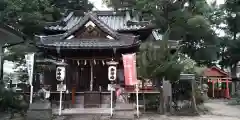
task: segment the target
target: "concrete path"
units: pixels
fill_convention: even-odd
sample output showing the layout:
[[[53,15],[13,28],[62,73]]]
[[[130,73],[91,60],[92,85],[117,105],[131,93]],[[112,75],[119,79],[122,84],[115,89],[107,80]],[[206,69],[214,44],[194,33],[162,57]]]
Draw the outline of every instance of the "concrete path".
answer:
[[[205,103],[205,105],[208,109],[209,108],[211,116],[212,115],[221,116],[232,117],[239,118],[240,120],[240,110],[238,106],[230,105],[228,105],[226,101],[213,101]]]

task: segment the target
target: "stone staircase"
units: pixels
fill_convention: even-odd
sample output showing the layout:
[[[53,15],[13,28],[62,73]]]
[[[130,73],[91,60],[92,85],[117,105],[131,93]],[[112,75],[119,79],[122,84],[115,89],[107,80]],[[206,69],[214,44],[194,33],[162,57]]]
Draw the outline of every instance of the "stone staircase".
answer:
[[[136,110],[134,109],[134,105],[130,103],[116,103],[115,110],[114,108],[114,113],[112,117],[112,119],[116,119],[127,120],[133,120],[135,117]]]

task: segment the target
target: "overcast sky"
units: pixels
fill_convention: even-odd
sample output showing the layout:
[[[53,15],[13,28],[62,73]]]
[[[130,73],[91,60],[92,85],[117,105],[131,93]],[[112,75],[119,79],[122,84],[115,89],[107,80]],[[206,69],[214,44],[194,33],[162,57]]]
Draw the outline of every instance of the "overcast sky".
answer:
[[[225,0],[216,0],[217,4],[223,4]],[[215,1],[213,0],[206,0],[209,2]]]
[[[109,8],[107,8],[107,6],[103,4],[102,0],[89,0],[90,2],[94,4],[95,7],[94,10],[109,10]]]

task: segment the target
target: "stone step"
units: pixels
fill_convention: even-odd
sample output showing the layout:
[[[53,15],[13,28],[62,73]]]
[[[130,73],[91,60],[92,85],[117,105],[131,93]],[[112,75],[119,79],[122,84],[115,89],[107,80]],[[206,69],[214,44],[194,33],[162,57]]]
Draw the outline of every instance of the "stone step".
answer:
[[[112,119],[125,120],[133,120],[135,117],[135,112],[133,111],[114,111],[114,113],[112,117],[110,118]]]
[[[134,105],[130,103],[116,103],[115,110],[116,111],[133,111],[134,109]]]
[[[108,108],[72,108],[70,109],[66,109],[62,110],[62,115],[110,115],[110,109]],[[58,114],[58,109],[54,109],[53,112],[53,114]]]
[[[78,103],[74,104],[71,106],[74,108],[84,108],[84,104],[76,104]]]

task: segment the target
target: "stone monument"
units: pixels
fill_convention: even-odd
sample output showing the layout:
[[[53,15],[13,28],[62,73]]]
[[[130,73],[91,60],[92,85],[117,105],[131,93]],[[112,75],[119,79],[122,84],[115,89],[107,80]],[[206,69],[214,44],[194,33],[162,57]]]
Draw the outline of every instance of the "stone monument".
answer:
[[[203,101],[205,101],[209,99],[208,95],[208,91],[209,87],[207,84],[203,84],[202,87],[202,95]]]

